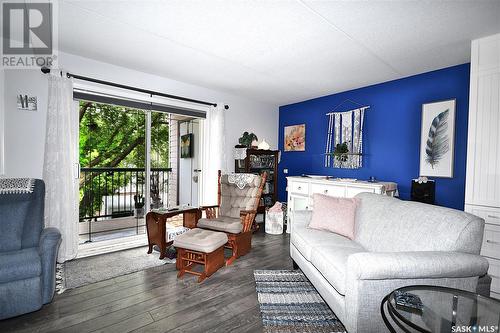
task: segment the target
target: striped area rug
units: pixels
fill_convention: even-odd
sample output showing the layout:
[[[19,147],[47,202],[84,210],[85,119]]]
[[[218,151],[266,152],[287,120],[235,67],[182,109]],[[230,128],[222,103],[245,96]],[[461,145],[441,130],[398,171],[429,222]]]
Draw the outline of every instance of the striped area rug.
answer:
[[[345,332],[345,328],[321,297],[313,286],[300,270],[255,270],[254,275],[262,319],[265,333],[318,332],[327,332],[332,333]]]

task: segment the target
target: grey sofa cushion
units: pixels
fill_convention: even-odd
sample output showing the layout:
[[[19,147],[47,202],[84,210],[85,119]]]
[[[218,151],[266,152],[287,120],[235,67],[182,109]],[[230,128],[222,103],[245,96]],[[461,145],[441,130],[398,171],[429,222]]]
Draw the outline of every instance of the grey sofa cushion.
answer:
[[[352,254],[364,252],[366,251],[360,246],[356,247],[347,247],[326,245],[324,246],[314,246],[311,257],[311,262],[314,266],[337,291],[340,295],[345,295],[346,289],[347,263],[348,257]]]
[[[179,248],[189,249],[195,251],[210,253],[223,246],[227,243],[228,239],[226,234],[222,232],[218,232],[196,228],[190,230],[183,234],[179,235],[174,239],[173,246]]]
[[[478,277],[487,273],[489,265],[487,259],[481,256],[467,253],[440,251],[414,251],[412,252],[402,252],[386,253],[366,252],[354,254],[348,258],[348,271],[352,281],[357,280],[411,279],[426,278],[451,278]]]
[[[333,233],[309,228],[305,225],[297,225],[293,227],[293,231],[291,235],[291,243],[293,243],[299,252],[309,261],[311,261],[313,250],[314,247],[325,245],[333,245],[341,247],[360,248],[360,245],[353,241],[343,236]]]
[[[484,222],[481,218],[461,211],[417,202],[404,201],[387,196],[368,193],[361,193],[356,196],[361,202],[357,212],[356,223],[355,240],[370,252],[432,251],[454,251],[479,254],[483,232]]]
[[[220,216],[215,219],[210,219],[202,218],[198,220],[197,227],[225,232],[230,233],[237,234],[241,232],[243,228],[240,218],[234,218],[226,216]]]
[[[228,175],[221,175],[221,200],[219,210],[219,216],[226,216],[234,218],[240,218],[240,210],[251,210],[256,209],[258,203],[256,203],[259,187],[263,178],[253,174],[253,180],[242,189],[239,188],[234,184],[228,182]]]
[[[13,281],[22,280],[34,277],[40,276],[42,271],[41,260],[37,248],[28,248],[16,251],[0,253],[0,283],[4,283]]]
[[[15,195],[7,194],[3,194],[3,198],[0,202],[0,252],[9,251],[13,251],[21,249],[22,245],[23,229],[27,214],[30,202],[25,200],[16,200]],[[12,197],[12,201],[8,199]]]

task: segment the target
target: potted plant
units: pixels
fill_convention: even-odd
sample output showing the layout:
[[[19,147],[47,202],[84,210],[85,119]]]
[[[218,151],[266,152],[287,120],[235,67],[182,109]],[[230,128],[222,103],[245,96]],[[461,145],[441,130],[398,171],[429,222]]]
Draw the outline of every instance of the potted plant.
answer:
[[[349,151],[348,146],[346,142],[342,142],[344,143],[340,143],[335,146],[333,154],[336,159],[341,162],[346,162],[348,158],[348,155]]]
[[[250,133],[245,131],[241,137],[239,139],[239,144],[245,147],[251,147],[252,143],[253,142],[258,140],[257,136],[253,133]]]
[[[145,203],[144,198],[142,195],[136,195],[138,194],[134,195],[134,199],[135,217],[138,218],[143,218],[144,216],[144,207]]]

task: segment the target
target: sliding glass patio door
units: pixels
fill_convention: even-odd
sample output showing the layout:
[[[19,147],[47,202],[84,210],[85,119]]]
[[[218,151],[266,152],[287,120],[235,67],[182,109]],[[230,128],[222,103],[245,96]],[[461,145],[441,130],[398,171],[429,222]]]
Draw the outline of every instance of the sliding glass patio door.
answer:
[[[157,208],[168,205],[169,161],[169,114],[94,102],[80,101],[80,135],[80,172],[79,223],[80,243],[95,242],[145,234],[145,215],[148,209]]]

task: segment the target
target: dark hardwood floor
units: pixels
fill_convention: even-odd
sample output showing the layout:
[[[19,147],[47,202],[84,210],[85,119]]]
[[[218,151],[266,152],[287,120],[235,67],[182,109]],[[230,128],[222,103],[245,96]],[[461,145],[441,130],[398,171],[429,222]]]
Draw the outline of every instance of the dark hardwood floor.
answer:
[[[0,321],[0,332],[175,332],[262,332],[262,327],[253,274],[253,269],[291,269],[291,261],[289,257],[289,235],[267,235],[261,230],[253,236],[252,251],[247,255],[238,259],[232,266],[224,267],[200,284],[196,283],[197,277],[189,275],[177,280],[175,265],[169,264],[69,290],[60,295],[56,295],[52,303],[45,306],[39,311],[14,318]]]

